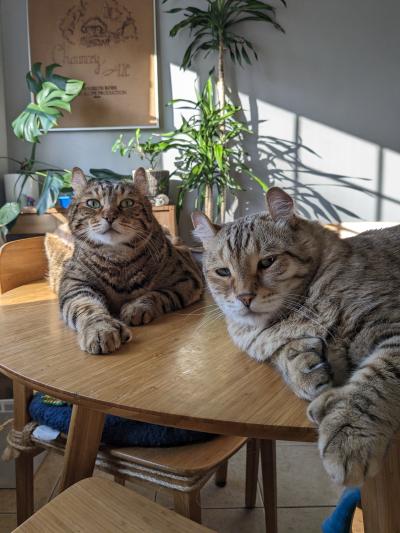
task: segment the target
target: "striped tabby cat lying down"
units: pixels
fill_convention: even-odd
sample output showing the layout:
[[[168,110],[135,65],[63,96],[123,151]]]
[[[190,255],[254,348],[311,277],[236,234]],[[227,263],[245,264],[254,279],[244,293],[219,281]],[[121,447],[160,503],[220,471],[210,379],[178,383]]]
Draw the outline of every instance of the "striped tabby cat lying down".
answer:
[[[61,313],[68,326],[77,331],[80,348],[92,354],[103,354],[112,352],[131,339],[130,326],[145,324],[165,313],[185,307],[201,298],[203,287],[202,276],[188,249],[173,245],[153,215],[151,205],[143,193],[146,187],[144,169],[137,169],[133,183],[102,181],[87,181],[82,171],[75,167],[73,174],[74,200],[69,210],[70,242],[56,235],[47,234],[45,244],[49,265],[50,284],[58,291]]]
[[[365,478],[377,473],[388,445],[400,423],[400,226],[365,233],[343,240],[317,223],[304,220],[295,215],[292,199],[280,188],[272,188],[267,194],[269,213],[246,216],[219,229],[200,213],[194,213],[195,234],[203,241],[205,247],[204,270],[209,287],[217,303],[225,315],[229,332],[234,342],[256,360],[270,362],[278,368],[286,381],[298,396],[312,401],[308,409],[309,416],[319,427],[319,449],[326,469],[336,482],[351,485],[361,484]]]

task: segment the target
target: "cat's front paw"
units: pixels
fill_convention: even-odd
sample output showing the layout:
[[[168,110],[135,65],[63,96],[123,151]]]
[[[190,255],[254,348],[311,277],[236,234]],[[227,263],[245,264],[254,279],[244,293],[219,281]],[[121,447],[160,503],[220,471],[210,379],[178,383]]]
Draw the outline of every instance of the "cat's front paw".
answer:
[[[331,389],[325,392],[317,398],[308,406],[308,417],[319,426],[319,450],[325,468],[333,480],[338,484],[352,486],[360,486],[366,478],[374,476],[379,470],[390,438],[384,425],[377,415],[371,411],[371,403],[368,397],[364,397],[362,393],[355,392],[353,384]]]
[[[111,353],[117,350],[122,344],[130,341],[132,337],[131,332],[127,326],[122,321],[111,318],[108,320],[100,319],[99,321],[88,326],[78,333],[78,339],[79,345],[82,350],[92,354],[104,354]]]
[[[162,314],[156,301],[152,297],[144,295],[129,303],[124,305],[121,311],[121,319],[125,323],[134,326],[144,325],[149,323]]]
[[[300,397],[307,400],[313,400],[325,390],[332,386],[332,375],[330,366],[323,355],[324,351],[323,341],[319,338],[307,338],[292,340],[285,348],[285,362],[282,366],[284,373],[286,379],[296,394]]]

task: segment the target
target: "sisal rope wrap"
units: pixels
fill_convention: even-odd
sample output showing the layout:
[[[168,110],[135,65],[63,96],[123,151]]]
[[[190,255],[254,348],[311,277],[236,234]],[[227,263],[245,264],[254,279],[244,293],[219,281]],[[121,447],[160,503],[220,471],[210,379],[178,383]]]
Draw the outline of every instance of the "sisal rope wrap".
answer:
[[[31,439],[32,433],[37,426],[37,422],[31,421],[23,427],[21,431],[12,428],[7,436],[7,441],[8,445],[3,452],[2,456],[2,460],[7,461],[18,458],[22,452],[32,452],[37,448],[36,444]],[[0,427],[0,432],[8,423],[12,422],[12,418]]]

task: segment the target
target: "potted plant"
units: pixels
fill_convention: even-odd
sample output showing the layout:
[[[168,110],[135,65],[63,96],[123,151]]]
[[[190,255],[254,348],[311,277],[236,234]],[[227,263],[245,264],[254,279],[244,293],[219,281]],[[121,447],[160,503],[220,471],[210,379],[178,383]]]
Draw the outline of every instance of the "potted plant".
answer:
[[[233,63],[237,63],[242,67],[244,63],[251,64],[251,58],[258,59],[257,53],[251,41],[237,32],[237,26],[246,21],[264,22],[271,25],[279,31],[284,32],[283,27],[276,21],[276,8],[270,4],[259,0],[206,0],[206,5],[204,9],[194,6],[171,8],[168,13],[181,13],[183,17],[181,21],[174,25],[170,31],[170,36],[174,37],[179,33],[186,30],[190,32],[191,40],[183,56],[181,67],[185,69],[190,68],[193,60],[200,54],[207,56],[212,52],[216,53],[216,63],[217,85],[218,104],[221,109],[226,105],[225,57],[228,53]],[[220,206],[220,220],[224,222],[226,206],[226,192],[229,188],[219,189],[218,202]],[[286,6],[286,0],[280,0],[282,4]],[[223,121],[219,127],[224,128]],[[164,5],[169,0],[163,0]]]
[[[217,211],[216,207],[220,207],[224,199],[224,194],[227,189],[234,194],[241,189],[241,185],[235,176],[237,172],[245,173],[266,191],[266,186],[251,170],[246,163],[247,154],[243,148],[243,137],[252,133],[246,126],[234,117],[241,108],[227,102],[221,107],[215,102],[213,82],[210,76],[201,93],[197,95],[197,101],[181,99],[171,101],[168,105],[193,110],[193,115],[187,119],[182,116],[182,125],[177,129],[163,134],[151,136],[146,142],[147,150],[153,154],[159,154],[173,149],[177,151],[174,174],[178,175],[181,179],[178,195],[177,210],[178,215],[183,203],[185,194],[189,191],[197,190],[196,208],[204,209],[211,220],[217,218]],[[126,144],[121,137],[118,142],[120,155],[128,155],[134,144],[134,139],[130,139]],[[216,202],[214,202],[214,189],[216,193]]]
[[[163,151],[158,143],[154,143],[152,138],[142,141],[141,138],[141,130],[137,128],[134,136],[125,144],[122,133],[117,139],[112,147],[112,152],[119,152],[120,155],[130,158],[132,154],[138,155],[142,161],[146,160],[150,166],[145,169],[149,185],[149,195],[154,197],[159,194],[164,194],[168,195],[169,191],[169,179],[170,175],[168,170],[161,170],[157,168],[160,158],[160,156]]]
[[[80,80],[70,79],[54,73],[57,64],[48,65],[42,73],[41,63],[35,63],[26,77],[28,87],[33,96],[33,100],[12,123],[13,131],[17,137],[31,143],[31,149],[30,156],[22,162],[11,157],[6,158],[19,165],[18,172],[11,177],[5,176],[6,188],[10,200],[0,208],[0,231],[3,237],[7,232],[7,226],[13,223],[27,203],[35,203],[36,213],[42,214],[55,205],[60,191],[71,188],[71,175],[70,171],[51,165],[46,164],[36,158],[36,151],[41,136],[47,134],[49,130],[56,126],[64,111],[71,112],[70,104],[80,93],[84,86],[84,82]]]

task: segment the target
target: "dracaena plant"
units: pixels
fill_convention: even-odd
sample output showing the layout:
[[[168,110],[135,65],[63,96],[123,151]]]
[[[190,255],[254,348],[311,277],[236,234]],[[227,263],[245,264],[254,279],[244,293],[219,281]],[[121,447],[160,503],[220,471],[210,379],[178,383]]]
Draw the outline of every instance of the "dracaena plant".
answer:
[[[70,79],[54,73],[57,64],[48,65],[42,72],[41,63],[34,63],[31,71],[26,74],[26,81],[29,89],[33,96],[33,101],[29,103],[16,119],[11,123],[15,135],[31,144],[30,156],[22,161],[7,157],[19,166],[20,181],[18,202],[11,202],[4,205],[0,208],[0,230],[4,237],[8,223],[12,223],[22,210],[20,201],[25,184],[29,178],[39,181],[41,191],[36,205],[39,215],[55,205],[60,191],[71,186],[71,173],[67,170],[61,169],[55,165],[49,165],[36,159],[36,150],[42,136],[46,134],[57,125],[64,112],[71,112],[71,103],[80,93],[84,86],[84,82],[80,80]]]
[[[175,37],[179,32],[188,31],[190,35],[190,42],[183,56],[181,67],[185,69],[190,68],[194,59],[198,56],[207,56],[213,52],[216,56],[216,62],[217,84],[218,103],[221,109],[225,106],[226,99],[225,58],[227,54],[233,62],[242,66],[258,59],[257,52],[252,42],[240,32],[240,25],[245,22],[262,22],[271,26],[278,31],[284,32],[282,26],[277,22],[275,6],[259,0],[204,0],[203,7],[195,6],[175,7],[167,11],[169,13],[182,15],[182,20],[175,24],[170,31],[170,36]],[[226,189],[219,198],[220,210],[220,219],[223,223],[225,217]],[[222,129],[226,126],[223,121],[219,124]],[[286,6],[286,0],[279,1]],[[164,5],[171,0],[163,0]]]
[[[175,37],[179,32],[189,30],[191,40],[184,54],[181,65],[184,70],[190,68],[194,59],[199,55],[207,56],[213,52],[217,54],[217,86],[219,103],[222,107],[225,102],[226,85],[225,74],[225,57],[228,53],[233,63],[237,63],[241,66],[246,63],[250,65],[252,59],[258,59],[257,51],[251,41],[239,31],[239,26],[244,22],[262,22],[271,25],[274,29],[283,32],[283,28],[276,19],[276,8],[271,4],[258,0],[205,0],[204,8],[196,6],[176,7],[166,11],[172,14],[180,13],[184,17],[181,21],[174,25],[170,31],[170,36]],[[286,0],[280,0],[282,4],[286,6]],[[163,0],[164,5],[171,0]]]
[[[246,163],[247,155],[243,147],[243,138],[252,132],[244,124],[235,118],[241,108],[227,101],[223,106],[215,103],[214,87],[211,76],[195,100],[182,99],[172,100],[168,105],[176,108],[194,111],[189,118],[182,117],[182,123],[180,127],[172,131],[158,135],[154,134],[146,141],[148,149],[155,155],[172,150],[176,150],[174,174],[178,175],[181,179],[178,196],[178,214],[182,206],[185,194],[190,191],[197,191],[196,208],[203,209],[211,219],[215,219],[217,209],[223,201],[225,189],[235,194],[242,189],[236,176],[238,172],[246,174],[264,189],[265,185],[252,171]],[[118,149],[123,156],[135,151],[136,136],[126,142],[122,138],[118,138]],[[213,190],[217,191],[215,204]]]

